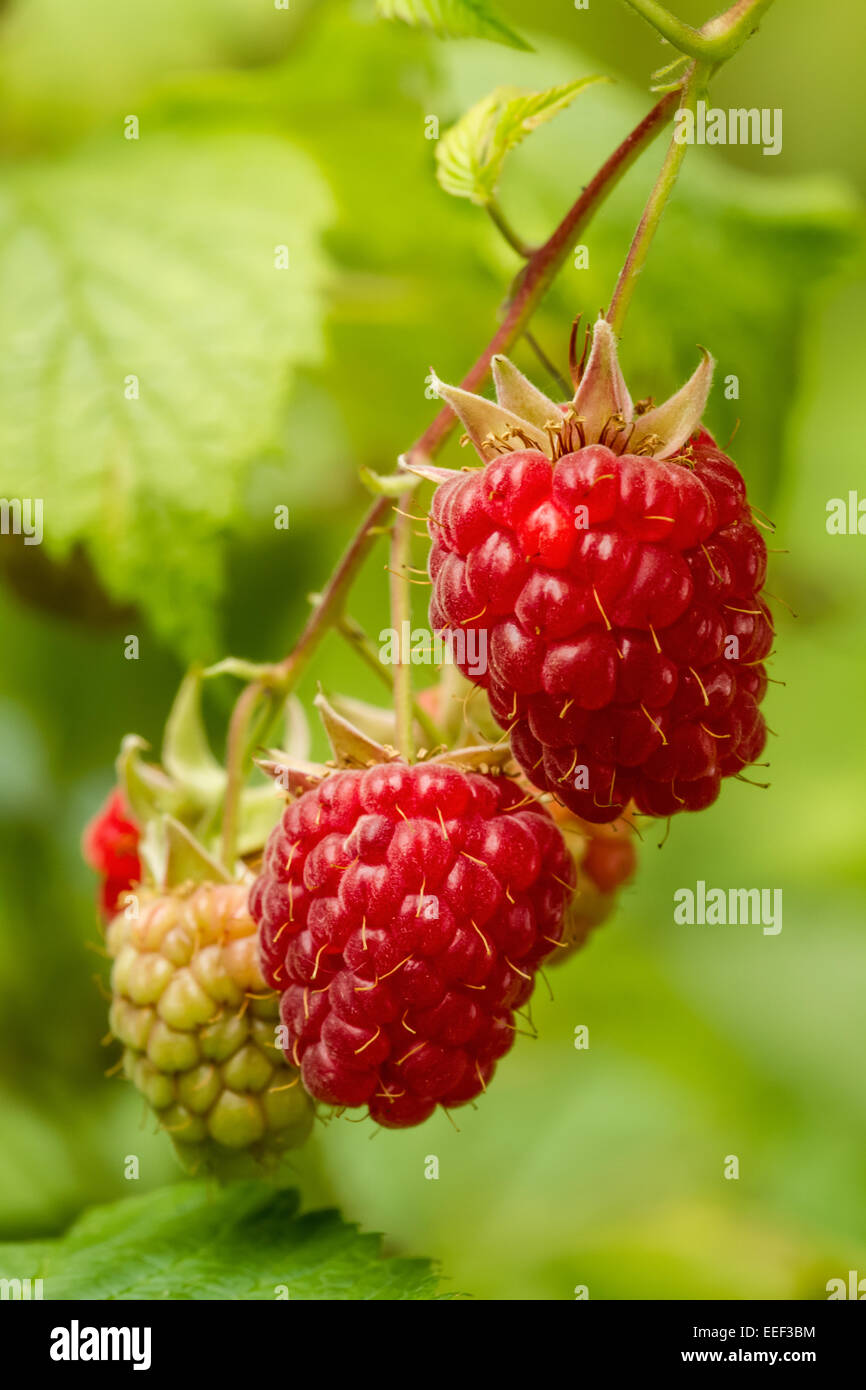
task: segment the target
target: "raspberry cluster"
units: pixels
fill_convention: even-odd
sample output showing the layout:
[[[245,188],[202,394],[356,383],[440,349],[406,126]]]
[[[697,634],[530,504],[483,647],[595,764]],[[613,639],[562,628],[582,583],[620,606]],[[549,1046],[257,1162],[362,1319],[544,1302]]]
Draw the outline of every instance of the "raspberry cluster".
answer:
[[[267,982],[282,992],[280,1011],[287,1033],[286,1055],[300,1068],[304,1085],[314,1097],[337,1106],[368,1105],[371,1116],[383,1126],[400,1127],[422,1123],[439,1104],[448,1108],[469,1102],[486,1088],[497,1061],[514,1042],[514,1011],[530,998],[537,968],[561,938],[564,903],[574,880],[573,864],[552,818],[510,781],[441,764],[389,762],[363,770],[336,771],[288,806],[268,842],[261,873],[250,895],[250,911],[259,924],[262,971]]]
[[[771,616],[760,594],[766,572],[766,547],[751,518],[743,478],[705,430],[698,431],[682,454],[664,461],[592,443],[553,460],[535,448],[505,453],[478,470],[460,473],[436,488],[430,520],[431,627],[438,631],[474,627],[486,633],[489,666],[481,678],[497,721],[510,733],[512,750],[529,779],[588,822],[615,820],[631,800],[640,811],[657,817],[706,807],[718,797],[722,778],[738,774],[761,755],[767,732],[758,707],[766,688],[765,659],[774,641]]]

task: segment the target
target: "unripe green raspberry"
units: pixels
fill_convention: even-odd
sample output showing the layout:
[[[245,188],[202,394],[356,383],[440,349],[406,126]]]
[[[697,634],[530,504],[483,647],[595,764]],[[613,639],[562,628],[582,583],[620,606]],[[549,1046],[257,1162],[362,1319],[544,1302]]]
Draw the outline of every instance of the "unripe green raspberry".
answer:
[[[258,966],[255,924],[247,912],[245,886],[205,882],[172,892],[139,889],[137,917],[129,907],[114,918],[107,929],[107,945],[113,959],[110,1027],[124,1047],[123,1069],[153,1109],[188,1167],[207,1167],[228,1175],[243,1171],[249,1159],[273,1167],[285,1150],[299,1146],[311,1132],[314,1105],[300,1084],[297,1070],[286,1062],[274,1031],[279,1024],[279,999],[264,983]]]

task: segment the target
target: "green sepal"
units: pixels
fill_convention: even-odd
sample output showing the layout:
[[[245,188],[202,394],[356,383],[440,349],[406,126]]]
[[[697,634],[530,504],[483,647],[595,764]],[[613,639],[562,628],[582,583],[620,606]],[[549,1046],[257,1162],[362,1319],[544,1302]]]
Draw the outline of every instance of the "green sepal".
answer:
[[[634,452],[646,441],[656,439],[660,441],[653,449],[653,456],[663,460],[676,455],[699,427],[711,388],[715,363],[708,350],[701,348],[701,362],[693,375],[682,388],[665,402],[639,416],[628,447]]]
[[[347,695],[336,693],[329,696],[330,706],[334,712],[361,731],[364,735],[381,745],[394,746],[396,741],[396,717],[393,709],[380,707]]]
[[[362,483],[373,495],[397,498],[414,489],[421,480],[420,477],[407,478],[405,472],[386,475],[378,474],[366,466],[359,469],[359,478]]]
[[[542,392],[504,355],[498,354],[492,358],[492,369],[498,403],[518,417],[542,429],[548,424],[561,420],[561,412],[556,404]]]
[[[399,756],[394,748],[370,738],[364,731],[340,714],[339,714],[320,690],[314,701],[338,765],[342,767],[365,767],[373,763],[393,761]]]
[[[280,669],[272,663],[257,663],[244,658],[227,657],[201,671],[202,678],[211,679],[224,675],[230,675],[249,683],[253,682],[267,686],[273,685],[280,679]]]
[[[166,723],[162,749],[162,762],[169,775],[195,799],[206,806],[222,795],[226,780],[226,773],[214,756],[209,743],[201,710],[201,693],[202,671],[193,667],[181,682]]]
[[[329,769],[324,765],[293,758],[280,750],[267,750],[266,756],[254,759],[255,765],[287,795],[299,795],[315,786],[328,775]]]
[[[550,456],[551,442],[544,430],[521,418],[501,405],[486,398],[444,383],[434,375],[433,385],[439,397],[451,408],[461,421],[484,462],[488,461],[482,445],[491,436],[501,441],[510,441],[511,450],[534,448]]]
[[[420,481],[421,480],[430,481],[437,485],[455,477],[458,470],[440,467],[422,459],[416,461],[411,453],[402,455],[398,458],[398,467],[404,474],[408,474]]]
[[[488,773],[493,769],[500,772],[514,762],[509,743],[505,742],[500,744],[471,746],[447,750],[429,759],[429,763],[438,765],[445,764],[458,767],[462,770]]]
[[[190,882],[232,882],[232,877],[225,867],[215,859],[184,825],[171,816],[164,816],[160,828],[164,851],[160,881],[163,888],[177,887]]]
[[[593,326],[592,344],[585,370],[577,387],[573,402],[574,414],[585,423],[587,440],[595,442],[607,421],[615,417],[621,417],[623,430],[633,417],[633,404],[619,364],[616,337],[607,321],[600,317]]]
[[[167,813],[177,816],[181,815],[187,807],[188,803],[181,789],[157,765],[145,762],[141,755],[150,745],[138,735],[131,734],[124,737],[116,763],[118,781],[135,819],[143,826],[153,819]]]
[[[273,829],[279,821],[285,804],[285,798],[278,785],[258,785],[244,790],[241,800],[237,841],[237,850],[240,857],[254,854],[262,849]]]
[[[286,703],[284,741],[284,747],[291,756],[303,759],[309,758],[312,744],[311,732],[305,709],[296,695],[291,695]]]

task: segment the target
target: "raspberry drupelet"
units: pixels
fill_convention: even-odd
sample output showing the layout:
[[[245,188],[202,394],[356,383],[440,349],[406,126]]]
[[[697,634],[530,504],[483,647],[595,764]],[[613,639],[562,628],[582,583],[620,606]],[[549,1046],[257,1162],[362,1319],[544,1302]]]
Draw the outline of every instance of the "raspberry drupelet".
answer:
[[[281,1019],[287,1031],[286,1057],[299,1067],[309,1094],[333,1106],[366,1106],[376,1122],[394,1128],[421,1124],[439,1104],[448,1109],[472,1101],[487,1087],[498,1059],[510,1049],[515,1035],[514,1012],[530,998],[539,965],[558,944],[575,871],[561,835],[549,814],[511,781],[436,763],[409,765],[401,761],[333,773],[288,805],[268,843],[261,873],[250,894],[250,911],[259,924],[260,959],[265,980],[281,993]]]
[[[138,824],[133,820],[122,791],[116,787],[108,797],[101,810],[86,827],[82,842],[83,858],[100,876],[99,908],[104,921],[109,921],[122,905],[126,893],[141,881],[142,869],[139,853],[140,830]]]
[[[462,417],[486,465],[439,481],[430,516],[431,627],[440,632],[472,627],[485,633],[489,660],[485,674],[473,677],[486,688],[494,716],[510,736],[513,752],[528,778],[586,821],[613,822],[631,801],[640,812],[661,817],[706,807],[717,798],[723,778],[738,774],[762,754],[767,732],[759,707],[768,683],[763,663],[773,646],[773,621],[760,593],[766,573],[766,547],[752,520],[742,476],[699,423],[709,385],[712,363],[707,357],[690,383],[669,402],[655,409],[633,407],[617,365],[613,336],[603,320],[596,328],[591,357],[572,406],[562,412],[504,360],[495,364],[500,406],[440,385],[440,393]]]

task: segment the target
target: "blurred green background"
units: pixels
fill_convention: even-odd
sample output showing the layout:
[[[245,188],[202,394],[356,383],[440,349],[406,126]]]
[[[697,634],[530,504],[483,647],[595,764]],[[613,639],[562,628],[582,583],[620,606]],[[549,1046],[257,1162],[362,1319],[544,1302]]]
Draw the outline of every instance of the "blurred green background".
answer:
[[[0,494],[45,498],[45,543],[37,548],[0,536],[0,1239],[57,1233],[84,1206],[124,1195],[123,1155],[142,1155],[140,1191],[176,1179],[179,1169],[126,1083],[103,1077],[116,1052],[99,1046],[106,1027],[92,878],[79,859],[79,831],[109,787],[120,736],[133,729],[156,743],[178,678],[189,658],[282,655],[365,505],[358,468],[386,470],[432,417],[425,376],[460,377],[491,335],[516,260],[477,209],[437,188],[425,117],[448,124],[500,82],[541,89],[586,73],[612,74],[514,154],[503,183],[502,205],[527,239],[541,239],[648,105],[648,74],[667,58],[651,31],[616,0],[577,11],[565,0],[503,0],[502,10],[536,45],[533,53],[434,37],[374,19],[372,0],[293,0],[288,12],[242,0],[155,0],[142,10],[103,0],[12,0],[0,18]],[[582,1283],[594,1298],[823,1298],[827,1279],[866,1268],[866,1090],[863,1075],[866,956],[865,537],[827,535],[825,503],[864,485],[859,410],[866,314],[858,191],[866,175],[855,0],[817,12],[810,0],[785,0],[712,88],[716,105],[782,108],[784,153],[766,159],[756,147],[692,150],[632,306],[621,353],[636,394],[663,397],[690,371],[704,342],[720,361],[709,421],[738,458],[755,500],[779,525],[770,588],[797,609],[795,622],[782,607],[768,712],[772,790],[731,783],[712,810],[646,834],[639,876],[614,919],[535,996],[537,1041],[521,1037],[480,1106],[400,1134],[338,1120],[323,1128],[296,1166],[309,1201],[332,1200],[399,1251],[436,1257],[448,1288],[495,1299],[569,1299]],[[589,270],[565,267],[536,321],[537,336],[562,368],[571,318],[605,304],[661,155],[654,145],[585,233]],[[784,929],[675,927],[672,893],[701,877],[711,885],[784,889]],[[375,698],[376,681],[330,637],[309,681]],[[351,610],[375,634],[384,623],[386,578],[379,553],[358,584]],[[215,683],[208,716],[219,730],[234,692]],[[706,19],[703,3],[676,0],[681,18]],[[272,528],[277,503],[290,507],[289,532]],[[140,636],[140,660],[124,660],[123,638]],[[724,400],[720,380],[737,375],[740,399]],[[277,244],[289,246],[289,270],[272,269]],[[572,1046],[577,1024],[590,1027],[588,1051]],[[740,1180],[723,1179],[728,1154],[739,1156]],[[423,1177],[429,1154],[440,1157],[439,1181]],[[141,381],[138,401],[123,396],[130,374]],[[515,358],[538,371],[524,344]],[[140,139],[123,138],[134,114]]]

